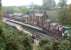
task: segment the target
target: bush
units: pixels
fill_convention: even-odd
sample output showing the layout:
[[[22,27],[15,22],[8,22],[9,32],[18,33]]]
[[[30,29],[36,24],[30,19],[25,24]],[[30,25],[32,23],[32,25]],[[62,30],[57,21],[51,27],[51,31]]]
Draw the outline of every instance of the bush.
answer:
[[[1,37],[0,35],[1,39],[0,40],[1,44],[0,42],[0,47],[1,49],[0,50],[2,49],[5,50],[32,50],[32,40],[31,36],[28,35],[15,29],[14,27],[11,27],[7,25],[4,25],[2,28],[2,32],[3,30]]]
[[[70,43],[70,41],[68,40],[64,40],[60,42],[58,50],[71,50]]]
[[[71,50],[71,41],[68,39],[63,40],[54,42],[48,41],[47,40],[47,39],[40,41],[39,45],[40,47],[39,46],[40,50]]]
[[[40,48],[40,50],[52,50],[53,49],[52,46],[52,42],[47,39],[42,39],[39,44]]]

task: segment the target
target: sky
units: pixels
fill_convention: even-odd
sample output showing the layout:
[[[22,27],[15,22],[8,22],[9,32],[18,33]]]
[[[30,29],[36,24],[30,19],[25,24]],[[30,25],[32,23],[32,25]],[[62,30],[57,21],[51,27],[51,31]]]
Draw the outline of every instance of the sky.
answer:
[[[41,5],[43,4],[43,0],[2,0],[2,6],[24,6],[22,5],[27,6],[28,6],[32,4]],[[66,3],[70,4],[71,2],[71,0],[67,0],[69,1]],[[57,4],[59,0],[55,0],[56,2]]]

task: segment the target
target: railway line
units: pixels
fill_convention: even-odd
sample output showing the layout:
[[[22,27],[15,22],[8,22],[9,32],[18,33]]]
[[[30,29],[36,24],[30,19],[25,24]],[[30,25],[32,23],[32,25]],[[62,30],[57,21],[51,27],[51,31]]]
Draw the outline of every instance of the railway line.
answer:
[[[13,20],[14,19],[11,20],[7,18],[2,19],[5,21],[3,22],[11,26],[16,27],[20,26],[22,27],[18,29],[24,28],[22,29],[24,30],[28,30],[26,31],[33,33],[31,34],[37,36],[34,38],[41,40],[39,39],[46,38],[48,39],[51,40],[49,39],[53,40],[54,38],[48,35],[50,33],[48,32],[43,31],[43,29],[41,28],[35,27],[21,22]]]

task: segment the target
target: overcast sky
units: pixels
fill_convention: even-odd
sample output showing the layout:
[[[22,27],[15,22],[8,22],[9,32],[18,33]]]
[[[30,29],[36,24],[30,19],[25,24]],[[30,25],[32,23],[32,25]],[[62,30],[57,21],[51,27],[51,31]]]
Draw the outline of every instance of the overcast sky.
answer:
[[[2,0],[2,5],[5,6],[21,6],[26,5],[27,6],[32,4],[33,2],[33,4],[42,5],[43,1],[42,3],[43,0]],[[68,0],[68,4],[70,4],[71,2],[71,0]],[[56,2],[57,4],[59,0],[55,0]]]

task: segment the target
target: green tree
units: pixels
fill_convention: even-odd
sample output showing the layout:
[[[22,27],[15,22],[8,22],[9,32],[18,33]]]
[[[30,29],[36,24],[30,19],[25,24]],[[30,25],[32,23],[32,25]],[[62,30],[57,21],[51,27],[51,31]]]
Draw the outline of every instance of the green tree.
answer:
[[[1,4],[1,0],[0,1],[0,21],[1,19],[2,14],[2,10],[1,7],[2,9]]]
[[[68,4],[67,13],[68,14],[66,18],[67,20],[66,19],[66,24],[67,24],[71,25],[71,3],[69,6]]]
[[[59,21],[64,24],[67,16],[67,12],[66,14],[67,10],[66,11],[67,7],[67,0],[59,0],[58,8],[59,7],[60,7],[59,12]]]
[[[26,13],[30,11],[30,9],[22,6],[20,7],[12,6],[8,6],[10,7],[3,7],[3,11],[7,13]]]
[[[55,0],[43,0],[43,6],[45,10],[46,8],[46,10],[55,8],[56,5]]]
[[[8,26],[9,25],[5,25],[3,28],[3,35],[5,38],[6,39],[2,39],[6,41],[5,44],[6,44],[6,48],[4,49],[9,50],[32,50],[32,40],[31,36],[28,35],[24,33],[17,30],[16,29],[16,28]],[[6,30],[6,28],[7,28],[7,29]]]
[[[39,43],[40,48],[39,46],[40,50],[53,50],[53,43],[47,39],[42,39]]]
[[[70,41],[68,40],[62,40],[59,45],[59,46],[58,50],[71,50],[70,45]]]
[[[1,0],[0,1],[0,11],[1,9]]]
[[[29,13],[30,11],[30,9],[25,7],[19,7],[20,12],[23,13]]]

